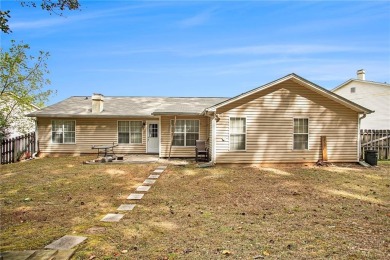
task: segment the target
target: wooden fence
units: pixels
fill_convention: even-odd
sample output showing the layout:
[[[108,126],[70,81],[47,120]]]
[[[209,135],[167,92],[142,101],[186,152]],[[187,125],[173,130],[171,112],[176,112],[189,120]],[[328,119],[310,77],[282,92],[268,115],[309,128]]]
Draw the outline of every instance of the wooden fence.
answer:
[[[361,130],[360,134],[361,148],[361,155],[364,160],[364,155],[366,150],[374,150],[378,152],[378,160],[389,160],[390,158],[390,130],[368,130],[364,129],[366,130]]]
[[[32,158],[33,154],[37,151],[36,142],[35,143],[36,137],[35,131],[31,133],[27,134],[13,138],[7,139],[3,139],[1,142],[1,164],[7,164],[16,162],[21,159],[27,159]]]

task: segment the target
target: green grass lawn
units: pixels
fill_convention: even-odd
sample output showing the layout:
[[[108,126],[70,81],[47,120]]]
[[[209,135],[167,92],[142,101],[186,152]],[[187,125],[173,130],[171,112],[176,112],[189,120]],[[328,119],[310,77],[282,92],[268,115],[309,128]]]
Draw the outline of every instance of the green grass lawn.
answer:
[[[158,164],[126,165],[82,165],[89,157],[64,157],[59,158],[45,158],[22,163],[0,166],[1,251],[39,249],[63,235],[81,235],[89,238],[78,247],[74,259],[176,259],[252,259],[256,257],[291,259],[303,258],[388,259],[390,255],[390,164],[381,162],[378,167],[364,168],[353,164],[324,167],[301,166],[275,167],[218,166],[213,168],[197,168],[193,165],[169,167],[146,194],[133,211],[127,213],[119,223],[104,223],[99,220],[108,213],[115,213],[119,204],[130,203],[125,199],[156,168]]]

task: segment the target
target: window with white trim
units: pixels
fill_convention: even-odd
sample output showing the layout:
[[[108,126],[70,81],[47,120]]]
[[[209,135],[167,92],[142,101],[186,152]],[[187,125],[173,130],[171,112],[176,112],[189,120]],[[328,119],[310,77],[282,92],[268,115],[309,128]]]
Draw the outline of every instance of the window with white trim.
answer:
[[[230,150],[246,150],[246,118],[235,117],[231,117],[230,120],[230,139],[229,137],[230,143]]]
[[[308,118],[295,118],[294,121],[294,140],[293,149],[296,150],[308,150],[309,131],[308,130]]]
[[[142,121],[118,121],[118,143],[125,144],[141,144],[142,142],[142,131],[143,125]]]
[[[175,120],[171,120],[171,132],[175,131],[174,132],[173,139],[173,146],[196,146],[196,140],[199,140],[199,120],[176,120],[176,126],[175,124]]]
[[[73,120],[53,120],[52,123],[52,143],[75,143],[75,121]]]

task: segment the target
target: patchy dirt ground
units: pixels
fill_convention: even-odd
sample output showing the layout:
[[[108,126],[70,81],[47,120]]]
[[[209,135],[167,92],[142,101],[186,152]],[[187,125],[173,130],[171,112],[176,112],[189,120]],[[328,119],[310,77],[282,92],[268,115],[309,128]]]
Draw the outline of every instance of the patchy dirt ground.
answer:
[[[127,213],[119,223],[104,223],[99,221],[106,213],[114,213],[119,204],[126,203],[126,197],[156,168],[157,164],[127,165],[82,165],[83,158],[47,158],[12,165],[0,166],[1,251],[14,250],[37,249],[66,234],[87,236],[88,240],[79,247],[74,259],[254,259],[299,258],[390,259],[390,163],[383,163],[379,167],[367,169],[356,165],[343,165],[328,167],[293,166],[287,167],[236,167],[220,166],[213,168],[197,168],[193,165],[179,166],[169,166],[132,212]]]

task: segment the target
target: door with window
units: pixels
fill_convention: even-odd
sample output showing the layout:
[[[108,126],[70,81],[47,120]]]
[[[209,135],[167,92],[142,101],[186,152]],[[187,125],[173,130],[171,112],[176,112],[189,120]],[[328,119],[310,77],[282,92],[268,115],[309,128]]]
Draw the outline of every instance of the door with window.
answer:
[[[157,121],[155,122],[148,122],[147,125],[147,153],[159,153],[159,125]]]

